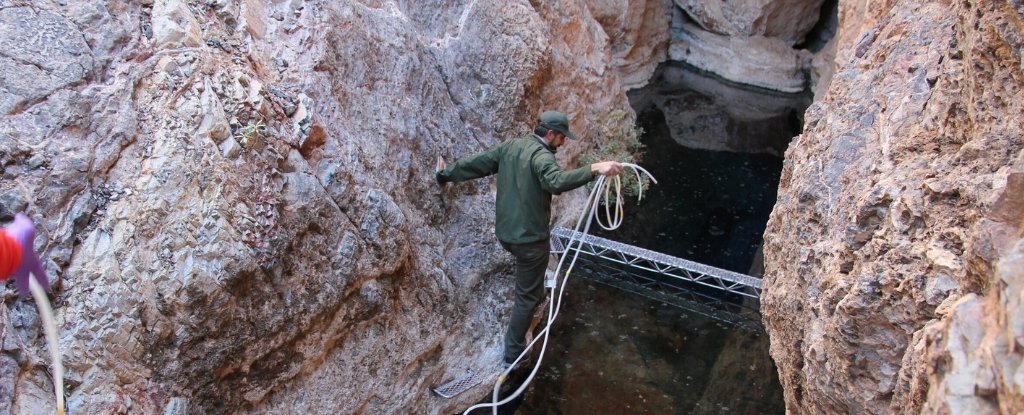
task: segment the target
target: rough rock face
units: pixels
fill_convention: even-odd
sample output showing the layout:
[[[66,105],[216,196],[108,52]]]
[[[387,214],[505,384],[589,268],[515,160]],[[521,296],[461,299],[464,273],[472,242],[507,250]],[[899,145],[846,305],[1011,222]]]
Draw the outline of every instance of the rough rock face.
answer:
[[[7,114],[19,111],[25,106],[45,97],[54,92],[82,81],[93,66],[93,57],[85,40],[74,24],[57,13],[45,10],[34,11],[26,7],[0,8],[0,21],[6,22],[0,26],[0,76],[0,82],[4,87],[0,92],[0,113]],[[7,22],[26,22],[27,25],[5,24]]]
[[[761,306],[790,412],[801,413],[1017,413],[1024,410],[1021,309],[1021,239],[1024,234],[1024,129],[1023,9],[1010,3],[979,0],[949,3],[908,0],[840,2],[840,24],[835,74],[826,95],[808,109],[806,130],[788,149],[777,204],[765,235],[765,293]]]
[[[588,0],[589,8],[595,19],[600,22],[609,38],[615,65],[618,69],[621,81],[626,90],[644,87],[653,76],[657,66],[666,60],[669,41],[669,25],[672,12],[672,0],[629,1],[625,0]]]
[[[714,73],[730,81],[788,93],[800,92],[811,86],[809,77],[804,73],[812,71],[814,54],[805,47],[795,47],[803,42],[818,21],[823,4],[823,0],[775,0],[735,2],[676,0],[678,7],[674,9],[669,55],[672,60],[686,63],[702,70]]]
[[[440,401],[428,388],[467,369],[488,370],[496,363],[507,300],[509,260],[493,239],[493,194],[488,181],[439,189],[433,181],[433,159],[464,156],[523,132],[541,109],[558,108],[569,114],[581,139],[559,154],[566,166],[601,139],[592,121],[628,106],[618,74],[649,71],[662,41],[637,35],[629,25],[597,21],[585,1],[561,2],[558,7],[522,1],[208,1],[157,0],[153,2],[0,2],[0,175],[0,204],[10,211],[27,211],[39,224],[38,248],[53,279],[71,413],[454,413],[477,397],[466,393],[461,401]],[[0,311],[0,413],[52,413],[52,400],[35,306],[4,289]],[[662,3],[642,1],[639,8],[626,1],[601,3],[609,10],[654,10]],[[560,208],[583,197],[572,193],[560,197]]]
[[[824,0],[759,0],[736,2],[721,1],[673,0],[676,4],[702,28],[707,31],[728,36],[760,36],[777,38],[791,46],[804,40],[805,36],[819,19],[819,12]]]

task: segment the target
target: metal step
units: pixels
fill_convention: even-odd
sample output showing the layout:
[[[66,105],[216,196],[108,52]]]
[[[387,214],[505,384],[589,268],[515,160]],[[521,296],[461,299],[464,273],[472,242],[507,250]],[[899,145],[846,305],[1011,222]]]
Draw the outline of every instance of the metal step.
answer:
[[[470,389],[483,381],[486,376],[479,375],[472,371],[467,371],[466,373],[459,377],[435,388],[434,387],[434,392],[445,399],[449,399],[462,393]]]

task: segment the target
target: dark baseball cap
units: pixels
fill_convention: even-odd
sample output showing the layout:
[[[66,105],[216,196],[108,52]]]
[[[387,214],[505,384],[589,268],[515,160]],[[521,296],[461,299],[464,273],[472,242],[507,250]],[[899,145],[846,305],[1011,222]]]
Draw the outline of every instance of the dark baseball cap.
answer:
[[[569,129],[569,123],[566,115],[557,111],[545,111],[539,116],[538,123],[542,126],[549,129],[563,134],[570,139],[576,139],[576,137]]]

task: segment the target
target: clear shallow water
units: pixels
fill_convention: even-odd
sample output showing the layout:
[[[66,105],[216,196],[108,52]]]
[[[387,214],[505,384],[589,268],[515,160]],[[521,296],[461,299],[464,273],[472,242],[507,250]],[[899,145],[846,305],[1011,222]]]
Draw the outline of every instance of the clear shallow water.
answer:
[[[649,187],[640,206],[633,200],[626,207],[626,216],[621,228],[611,232],[599,230],[593,232],[600,236],[740,273],[748,274],[776,199],[783,159],[767,154],[755,154],[691,149],[676,144],[669,136],[660,112],[652,110],[640,113],[640,125],[647,131],[642,141],[646,149],[642,164],[660,182]]]
[[[518,409],[518,414],[763,414],[784,413],[781,389],[768,354],[767,337],[757,333],[731,328],[709,318],[671,307],[582,278],[576,278],[570,282],[561,313],[552,331],[551,342],[541,370]]]
[[[783,414],[785,410],[777,374],[768,352],[768,336],[726,325],[706,316],[674,307],[578,277],[570,280],[562,311],[553,329],[549,349],[542,368],[515,414]],[[634,217],[627,217],[624,228],[601,236],[746,274],[755,256],[774,198],[782,160],[768,155],[744,154],[685,149],[671,142],[648,142],[648,158],[645,163],[661,183],[652,187],[641,208],[629,207]],[[573,273],[580,276],[581,266]]]

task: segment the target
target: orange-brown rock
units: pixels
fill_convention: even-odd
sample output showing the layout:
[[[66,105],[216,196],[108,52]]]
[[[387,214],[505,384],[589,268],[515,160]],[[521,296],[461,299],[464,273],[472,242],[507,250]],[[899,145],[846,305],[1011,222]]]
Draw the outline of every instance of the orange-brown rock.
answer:
[[[794,413],[1012,413],[1022,412],[1021,292],[1022,182],[1024,171],[1024,64],[1023,10],[1009,3],[980,0],[939,3],[935,1],[840,2],[840,24],[835,73],[825,95],[807,110],[805,132],[787,150],[778,202],[765,235],[765,291],[761,309],[771,337],[771,352],[778,365],[788,410]]]

